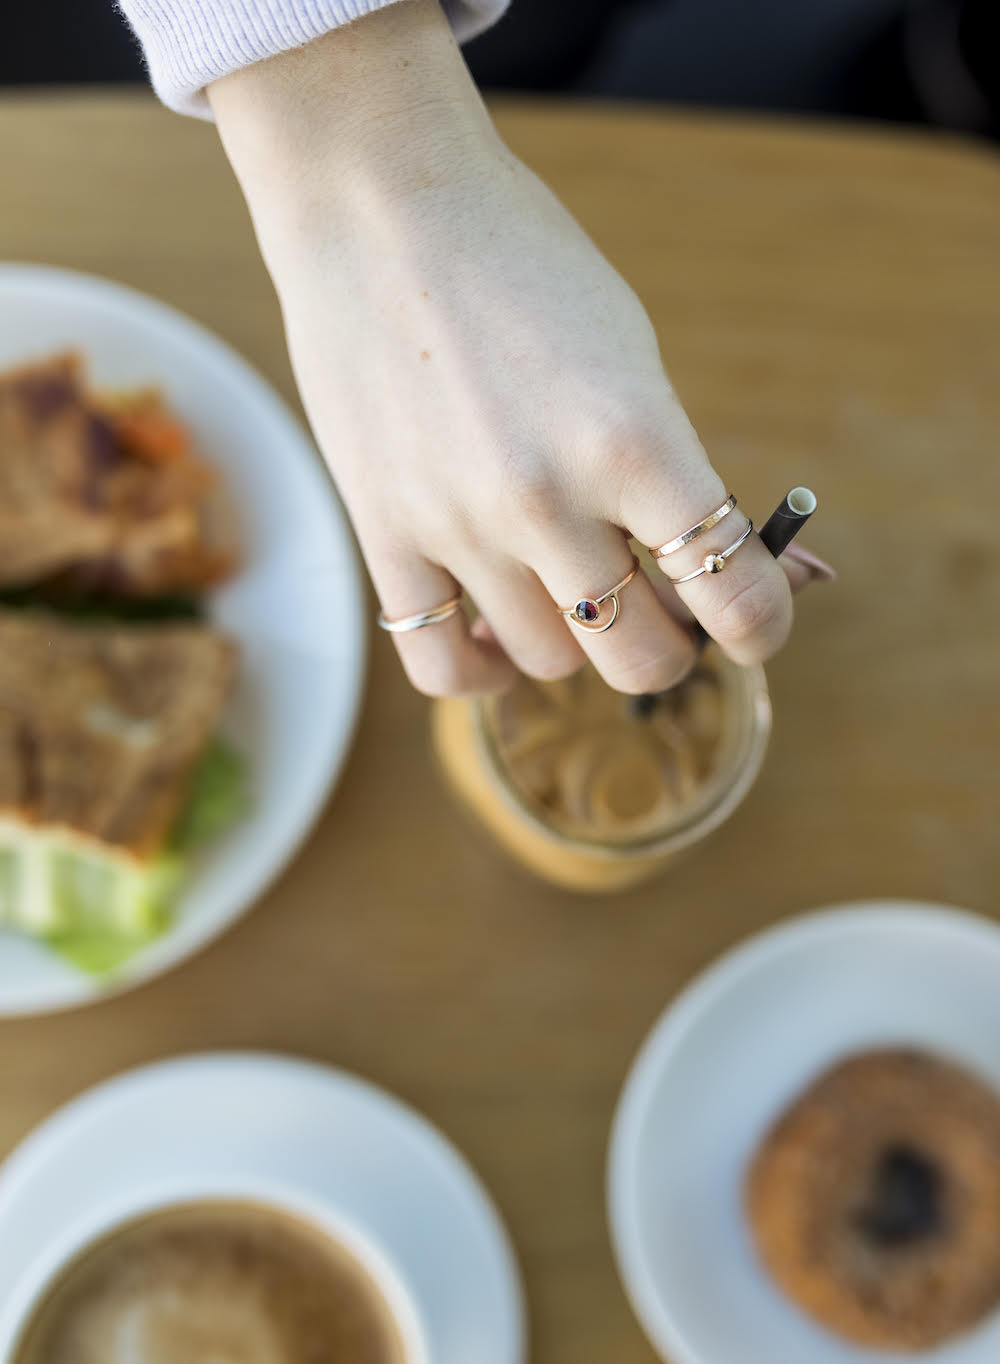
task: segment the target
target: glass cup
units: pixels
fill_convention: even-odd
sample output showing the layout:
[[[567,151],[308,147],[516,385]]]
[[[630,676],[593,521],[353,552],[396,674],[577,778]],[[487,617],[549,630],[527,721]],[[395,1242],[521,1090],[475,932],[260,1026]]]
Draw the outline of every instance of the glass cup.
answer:
[[[436,750],[449,780],[463,802],[520,863],[545,880],[576,891],[614,891],[647,879],[718,827],[742,801],[760,771],[770,732],[771,707],[763,668],[736,666],[716,649],[705,655],[686,682],[657,698],[635,698],[612,692],[589,666],[569,681],[545,685],[522,677],[509,695],[482,700],[444,699],[434,704],[432,724]]]

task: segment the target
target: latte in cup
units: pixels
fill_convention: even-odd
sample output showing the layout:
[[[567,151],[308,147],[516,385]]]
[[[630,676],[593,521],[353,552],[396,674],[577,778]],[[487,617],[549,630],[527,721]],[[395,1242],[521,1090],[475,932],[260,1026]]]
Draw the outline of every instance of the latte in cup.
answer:
[[[13,1353],[12,1364],[407,1364],[407,1350],[390,1308],[368,1272],[351,1253],[320,1228],[279,1209],[245,1201],[200,1201],[168,1207],[126,1223],[89,1245],[63,1268],[32,1311]]]

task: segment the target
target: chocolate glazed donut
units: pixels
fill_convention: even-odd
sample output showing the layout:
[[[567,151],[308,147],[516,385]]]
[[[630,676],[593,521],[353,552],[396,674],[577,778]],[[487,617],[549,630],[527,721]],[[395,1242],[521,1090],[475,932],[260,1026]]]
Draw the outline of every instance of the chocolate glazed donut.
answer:
[[[747,1211],[759,1254],[775,1280],[790,1298],[830,1329],[859,1344],[895,1350],[925,1350],[972,1326],[1000,1302],[1000,1098],[973,1074],[943,1059],[914,1050],[881,1050],[850,1057],[822,1076],[788,1109],[762,1143],[749,1169],[746,1186]]]

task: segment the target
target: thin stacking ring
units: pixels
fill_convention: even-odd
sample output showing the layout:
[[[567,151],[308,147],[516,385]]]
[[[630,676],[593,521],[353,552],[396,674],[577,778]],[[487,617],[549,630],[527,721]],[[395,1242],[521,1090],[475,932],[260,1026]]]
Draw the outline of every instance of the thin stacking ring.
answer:
[[[619,606],[618,593],[633,580],[639,569],[639,561],[634,555],[632,567],[626,576],[612,588],[597,597],[580,599],[574,606],[567,608],[557,608],[561,614],[586,633],[602,633],[611,628],[619,616]],[[602,606],[609,601],[613,603],[613,609],[609,619],[602,621]]]
[[[735,495],[730,493],[726,501],[702,520],[681,534],[656,548],[650,548],[650,555],[657,560],[675,552],[697,539],[703,534],[716,525],[736,507],[737,501]]]
[[[378,626],[389,633],[403,633],[421,629],[448,619],[457,613],[461,606],[462,596],[459,594],[445,603],[428,611],[393,620],[387,619],[381,612],[378,617]]]
[[[669,581],[675,585],[686,583],[706,574],[718,574],[726,567],[726,562],[747,539],[754,529],[753,522],[749,520],[746,528],[735,542],[720,552],[707,555],[700,567],[692,572],[679,577],[668,577]]]

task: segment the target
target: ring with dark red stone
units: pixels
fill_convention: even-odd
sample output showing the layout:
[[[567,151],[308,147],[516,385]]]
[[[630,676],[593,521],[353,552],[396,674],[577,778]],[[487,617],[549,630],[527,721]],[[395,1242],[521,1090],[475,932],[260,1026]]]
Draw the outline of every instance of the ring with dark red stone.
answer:
[[[587,633],[602,633],[610,628],[617,620],[620,608],[618,597],[618,593],[633,580],[639,570],[639,561],[634,555],[632,567],[626,576],[612,588],[604,593],[592,598],[581,598],[574,606],[567,608],[558,608],[562,615]],[[602,610],[603,605],[611,601],[612,609],[607,619],[601,619],[606,614]]]

